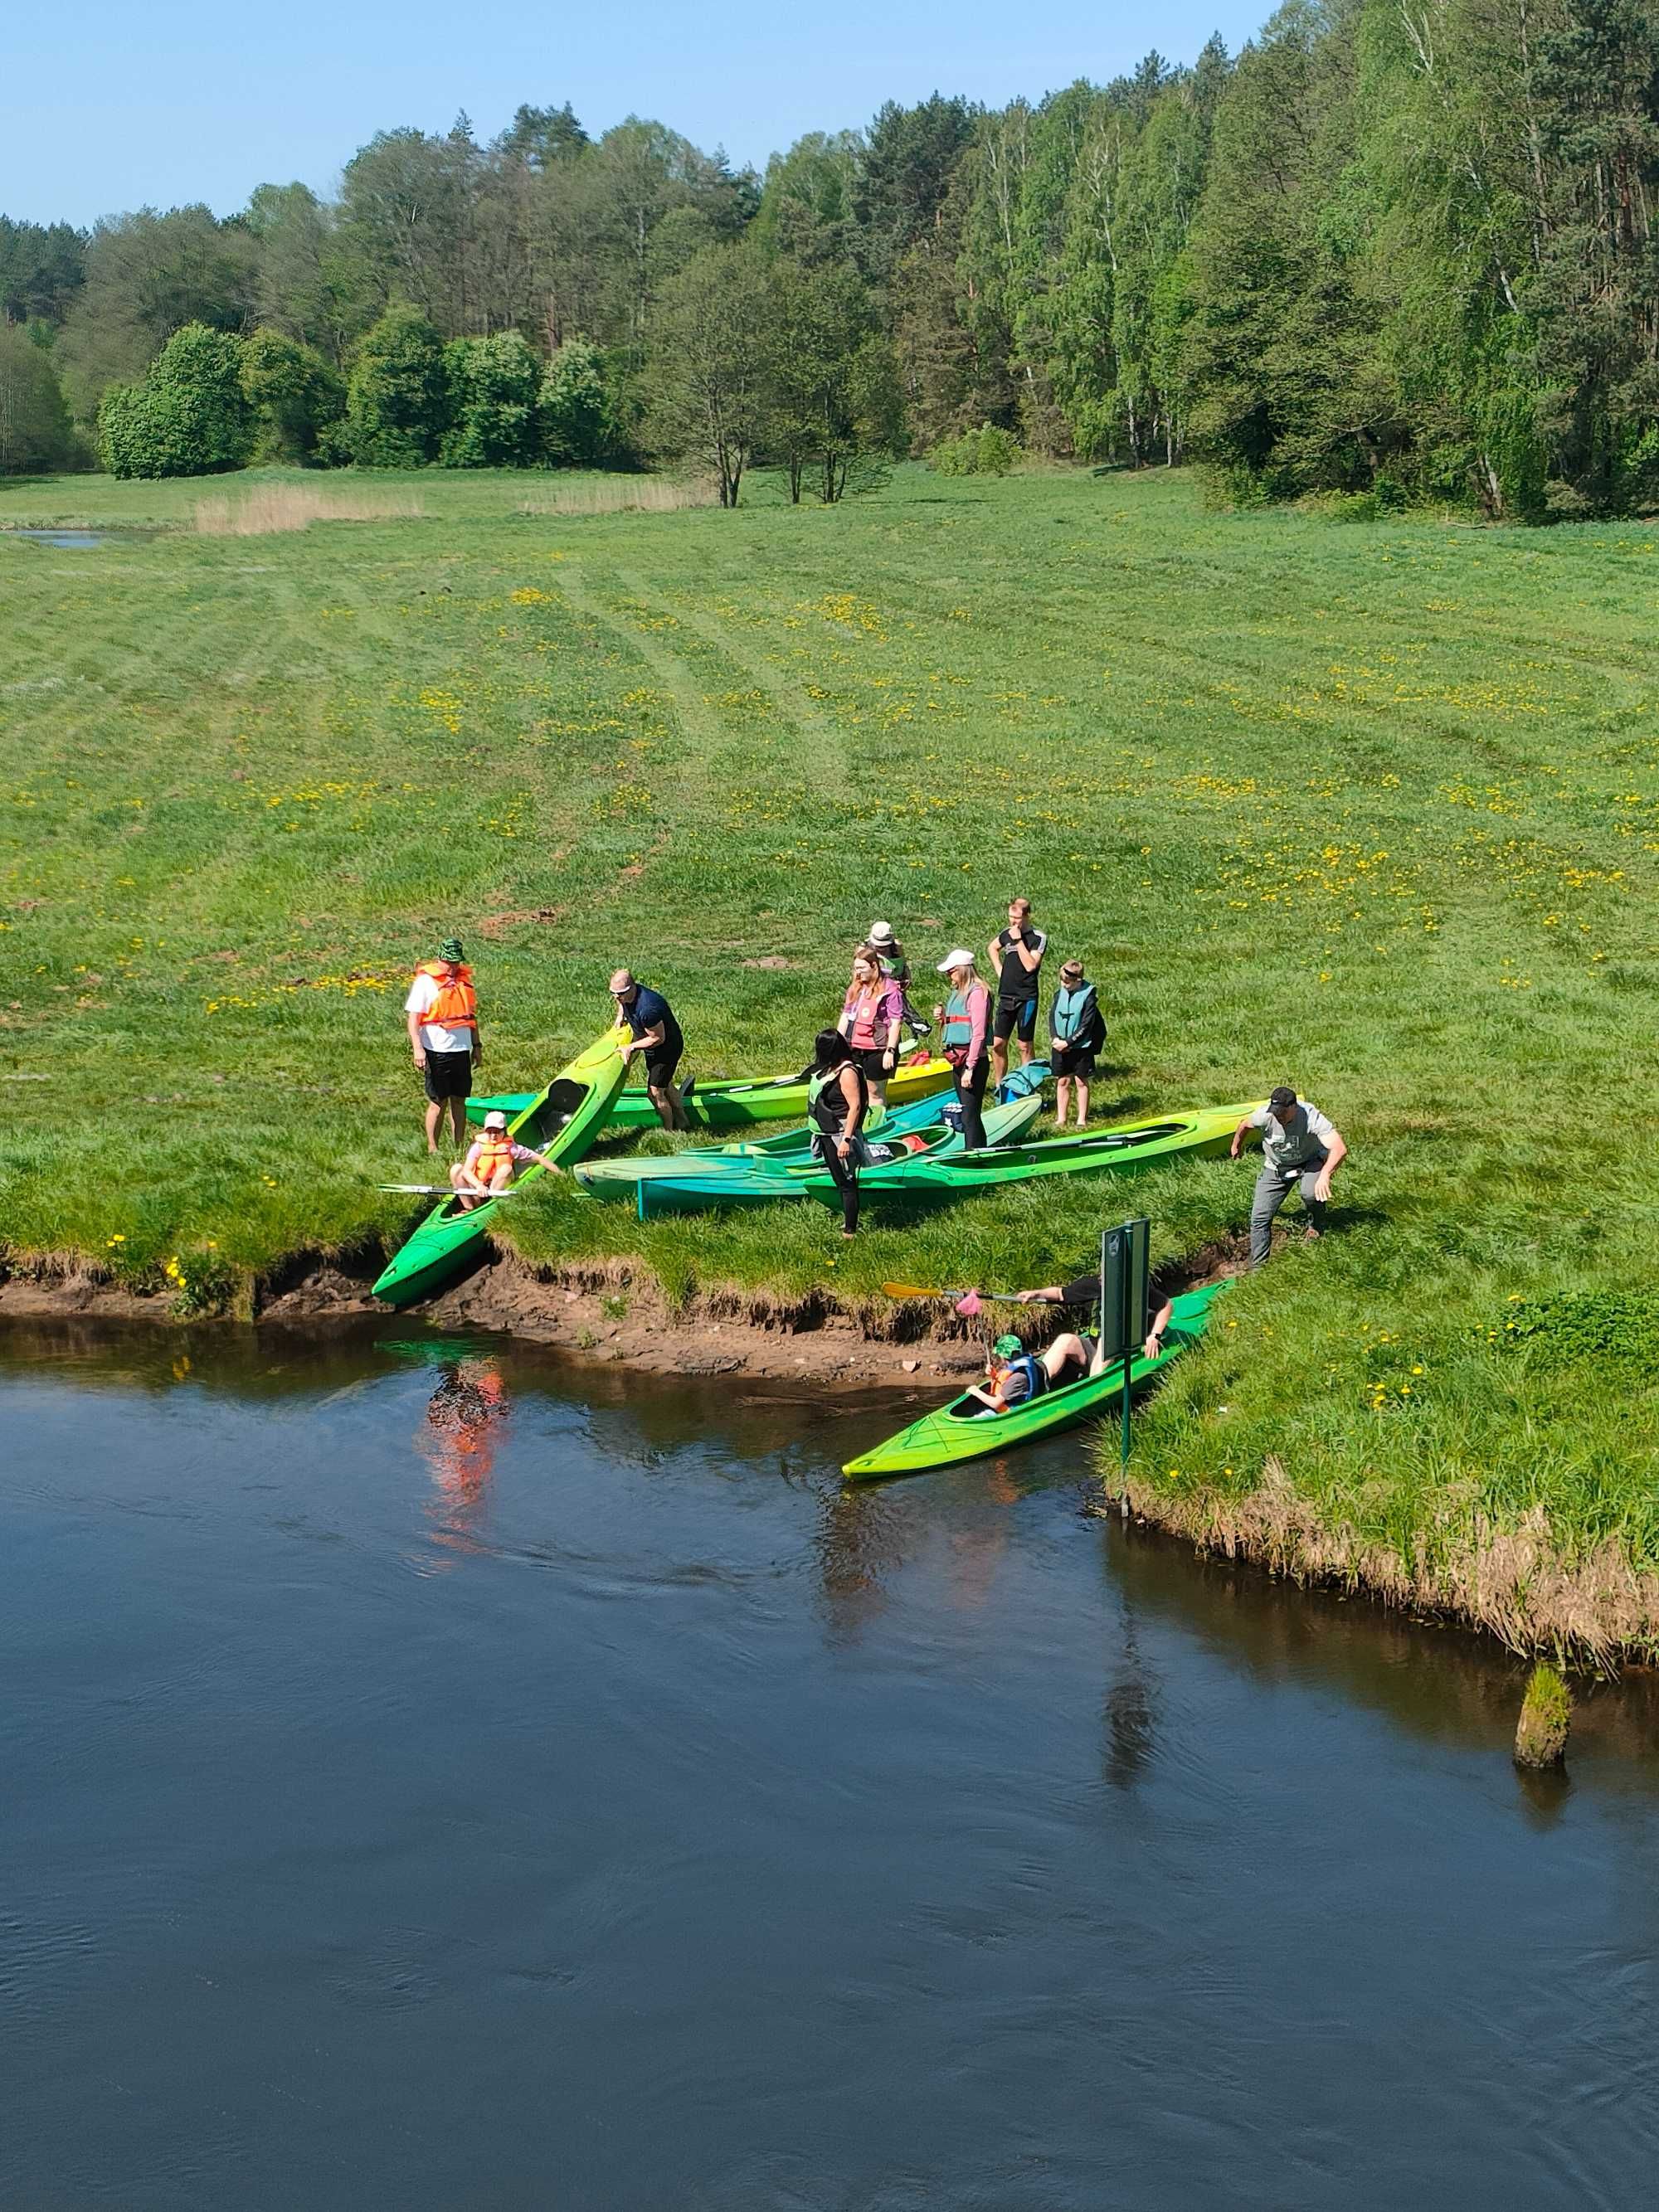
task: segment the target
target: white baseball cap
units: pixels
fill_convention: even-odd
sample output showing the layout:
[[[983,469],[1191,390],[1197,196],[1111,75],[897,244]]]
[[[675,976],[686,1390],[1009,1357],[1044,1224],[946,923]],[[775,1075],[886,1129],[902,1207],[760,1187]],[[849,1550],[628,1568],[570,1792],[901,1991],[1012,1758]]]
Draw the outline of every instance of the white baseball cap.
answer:
[[[884,945],[894,942],[894,933],[890,924],[884,921],[872,921],[868,933],[868,941],[874,945]]]
[[[969,950],[958,947],[951,951],[938,963],[938,973],[947,974],[954,969],[974,964],[975,956]]]
[[[505,1131],[508,1125],[508,1118],[505,1111],[499,1109],[492,1109],[487,1113],[484,1118],[483,1127],[488,1131]]]

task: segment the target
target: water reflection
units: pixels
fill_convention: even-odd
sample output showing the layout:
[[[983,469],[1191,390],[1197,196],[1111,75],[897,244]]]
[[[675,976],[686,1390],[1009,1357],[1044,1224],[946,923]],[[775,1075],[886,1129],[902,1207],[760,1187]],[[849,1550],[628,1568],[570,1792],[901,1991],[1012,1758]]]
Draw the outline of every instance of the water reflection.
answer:
[[[1103,1777],[1111,1788],[1125,1791],[1132,1790],[1149,1771],[1156,1749],[1154,1686],[1152,1673],[1143,1656],[1133,1610],[1126,1607],[1121,1645],[1117,1663],[1104,1705]]]
[[[484,1515],[501,1427],[508,1414],[510,1401],[496,1361],[483,1358],[445,1366],[427,1404],[416,1437],[417,1448],[430,1468],[435,1494],[428,1508],[435,1541],[460,1549],[477,1549],[477,1532]]]

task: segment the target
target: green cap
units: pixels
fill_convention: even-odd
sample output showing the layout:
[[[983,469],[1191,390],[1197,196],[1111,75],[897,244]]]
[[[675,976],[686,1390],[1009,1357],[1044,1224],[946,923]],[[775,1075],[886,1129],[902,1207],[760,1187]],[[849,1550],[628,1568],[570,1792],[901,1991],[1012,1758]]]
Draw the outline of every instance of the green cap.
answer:
[[[1014,1358],[1023,1355],[1024,1346],[1022,1340],[1016,1334],[1008,1334],[999,1337],[993,1346],[994,1354],[1000,1358]]]
[[[458,964],[465,960],[464,943],[457,937],[451,936],[442,940],[438,948],[439,957],[447,962]]]

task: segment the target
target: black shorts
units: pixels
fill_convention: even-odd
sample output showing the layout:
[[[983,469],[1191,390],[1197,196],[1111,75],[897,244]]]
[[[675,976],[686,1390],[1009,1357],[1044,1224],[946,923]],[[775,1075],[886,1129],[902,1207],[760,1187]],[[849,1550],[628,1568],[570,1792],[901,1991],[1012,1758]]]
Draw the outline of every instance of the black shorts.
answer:
[[[851,1053],[851,1063],[861,1070],[869,1084],[884,1084],[890,1079],[892,1071],[885,1066],[885,1048],[854,1048]]]
[[[1093,1049],[1072,1049],[1063,1052],[1051,1052],[1050,1066],[1056,1080],[1074,1077],[1087,1079],[1096,1073],[1097,1060]]]
[[[426,1052],[423,1075],[426,1097],[432,1103],[440,1103],[451,1098],[465,1098],[471,1093],[472,1055],[470,1049],[458,1052],[441,1053]]]
[[[661,1090],[671,1087],[683,1054],[683,1045],[669,1047],[665,1044],[659,1052],[642,1055],[647,1084],[649,1088]]]
[[[1033,997],[1016,1004],[999,1000],[995,1012],[993,1030],[994,1039],[1005,1042],[1013,1034],[1023,1042],[1030,1045],[1034,1040],[1038,1009],[1038,999]]]

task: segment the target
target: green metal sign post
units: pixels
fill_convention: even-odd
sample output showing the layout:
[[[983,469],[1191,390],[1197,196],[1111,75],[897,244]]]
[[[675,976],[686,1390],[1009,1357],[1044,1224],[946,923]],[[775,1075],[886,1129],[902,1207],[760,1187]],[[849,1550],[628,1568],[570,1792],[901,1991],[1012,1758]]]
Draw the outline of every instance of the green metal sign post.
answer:
[[[1100,1345],[1105,1361],[1122,1360],[1121,1466],[1127,1470],[1131,1445],[1131,1376],[1133,1360],[1144,1343],[1147,1326],[1150,1275],[1150,1221],[1142,1217],[1102,1233],[1100,1261]],[[1127,1486],[1120,1500],[1127,1512]]]

